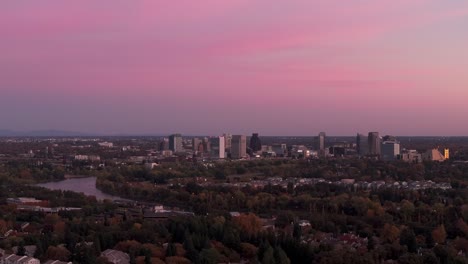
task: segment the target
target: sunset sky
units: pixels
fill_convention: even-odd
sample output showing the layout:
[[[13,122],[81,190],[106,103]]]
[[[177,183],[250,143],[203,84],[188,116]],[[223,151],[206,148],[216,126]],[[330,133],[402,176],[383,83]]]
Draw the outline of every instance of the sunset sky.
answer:
[[[314,135],[323,130],[330,135],[353,135],[358,132],[379,131],[383,134],[404,135],[468,135],[468,0],[354,0],[350,1],[336,0],[184,0],[176,1],[142,0],[40,0],[6,0],[0,2],[0,129],[25,130],[55,129],[93,133],[107,133],[162,134],[176,132],[195,135],[216,135],[224,132],[269,135]]]

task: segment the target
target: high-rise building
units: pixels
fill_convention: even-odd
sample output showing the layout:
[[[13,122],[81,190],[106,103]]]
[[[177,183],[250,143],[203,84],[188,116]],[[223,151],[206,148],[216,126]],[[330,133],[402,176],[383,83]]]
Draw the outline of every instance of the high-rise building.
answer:
[[[258,133],[253,133],[251,138],[250,139],[250,149],[254,152],[260,151],[262,148],[261,141],[259,137],[258,138]]]
[[[231,158],[234,159],[239,159],[243,158],[247,156],[246,147],[246,136],[242,135],[234,135],[232,136],[231,147]]]
[[[359,156],[364,156],[368,155],[369,148],[368,141],[368,137],[362,134],[359,134],[358,132],[356,139],[357,152]]]
[[[287,154],[287,148],[286,144],[273,144],[272,149],[273,152],[275,152],[276,156],[286,156]]]
[[[394,140],[395,141],[383,141],[381,145],[381,156],[382,160],[387,161],[391,161],[396,159],[400,153],[400,145],[398,141]]]
[[[324,132],[320,132],[317,137],[316,146],[316,150],[318,151],[318,155],[320,156],[324,156],[325,154],[325,149],[326,133]]]
[[[445,159],[449,159],[450,158],[450,154],[449,149],[444,149],[444,157]]]
[[[325,148],[326,133],[324,132],[320,132],[317,139],[318,139],[317,142],[317,150],[324,150]]]
[[[225,157],[225,139],[222,135],[221,137],[214,137],[209,139],[210,143],[210,156],[211,158],[220,159],[224,159]]]
[[[379,136],[379,132],[369,132],[368,137],[368,145],[369,149],[368,154],[371,155],[380,156],[381,152],[381,140]]]
[[[211,148],[210,140],[209,139],[205,137],[203,140],[202,145],[203,143],[203,148],[205,153],[209,153]]]
[[[178,152],[182,152],[183,150],[183,145],[182,138],[181,134],[174,134],[169,136],[169,149],[173,151],[174,153]]]
[[[169,139],[167,138],[162,139],[159,143],[159,149],[160,151],[164,151],[169,150]]]
[[[199,138],[193,138],[192,141],[192,150],[194,151],[198,151],[199,149],[200,144],[202,144],[202,140]]]
[[[224,133],[223,136],[225,139],[225,146],[226,150],[230,150],[231,147],[232,135],[227,133]]]

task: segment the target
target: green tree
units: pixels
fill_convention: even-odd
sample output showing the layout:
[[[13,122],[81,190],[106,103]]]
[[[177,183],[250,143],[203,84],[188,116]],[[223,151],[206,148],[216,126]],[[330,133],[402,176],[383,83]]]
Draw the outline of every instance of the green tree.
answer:
[[[169,243],[167,246],[166,252],[166,256],[168,257],[175,256],[176,254],[176,248],[174,243]]]
[[[221,256],[220,255],[214,248],[209,248],[211,249],[203,249],[200,254],[200,263],[205,264],[217,264]]]
[[[186,251],[186,257],[194,263],[198,263],[199,261],[199,253],[196,249],[193,242],[192,236],[187,232],[186,232],[184,244],[183,243],[184,248]]]
[[[302,231],[301,228],[297,222],[295,224],[294,222],[293,234],[293,238],[297,240],[301,240],[300,239],[302,235]]]
[[[414,253],[417,251],[417,244],[415,235],[412,229],[408,228],[404,228],[406,229],[403,229],[400,235],[400,245],[405,246],[406,246],[409,252]]]
[[[26,250],[24,246],[24,241],[21,241],[19,244],[16,254],[20,256],[25,256]]]
[[[287,255],[281,247],[276,247],[274,251],[274,256],[277,264],[290,264],[291,262]]]
[[[44,252],[44,247],[43,249],[42,244],[40,240],[39,239],[36,243],[36,250],[34,254],[34,257],[37,258],[41,258],[43,256]]]
[[[261,263],[264,264],[276,264],[275,255],[274,249],[270,246],[265,250],[265,251],[261,260]]]
[[[96,262],[96,256],[95,256],[93,248],[89,247],[84,243],[81,243],[74,252],[72,256],[73,261],[77,263],[84,263],[95,264]]]

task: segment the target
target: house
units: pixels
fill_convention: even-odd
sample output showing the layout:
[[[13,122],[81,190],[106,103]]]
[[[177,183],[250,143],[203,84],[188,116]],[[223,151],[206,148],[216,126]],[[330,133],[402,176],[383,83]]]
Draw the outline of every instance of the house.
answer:
[[[303,228],[308,227],[310,227],[311,226],[310,221],[306,220],[300,220],[298,223],[299,226]]]
[[[27,245],[25,246],[24,247],[25,251],[24,253],[26,256],[33,257],[37,249],[37,246],[33,245]],[[18,247],[16,246],[12,248],[13,253],[17,254],[18,252]]]
[[[72,262],[67,262],[56,260],[49,260],[44,263],[45,264],[72,264]]]
[[[238,212],[230,212],[230,216],[233,217],[239,217],[240,215],[240,213]]]
[[[115,264],[130,264],[130,259],[129,255],[121,251],[111,249],[107,249],[101,253],[101,256],[107,258],[108,261]]]
[[[26,256],[20,256],[12,254],[8,255],[6,255],[1,257],[0,260],[0,264],[40,264],[40,263],[39,259],[34,258]]]

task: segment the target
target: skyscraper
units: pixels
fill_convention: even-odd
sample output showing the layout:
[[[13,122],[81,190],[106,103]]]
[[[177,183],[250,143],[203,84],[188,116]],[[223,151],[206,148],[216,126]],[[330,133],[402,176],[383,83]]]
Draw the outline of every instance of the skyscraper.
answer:
[[[221,136],[222,137],[214,137],[209,139],[210,143],[210,157],[216,159],[224,159],[225,157],[225,138]]]
[[[183,151],[183,145],[182,138],[181,134],[174,134],[169,136],[169,149],[173,151],[175,154],[175,152],[179,152]]]
[[[381,152],[381,140],[379,136],[379,132],[369,132],[368,136],[368,140],[369,154],[372,155],[380,156]]]
[[[316,148],[318,152],[319,156],[324,156],[325,154],[325,147],[326,133],[324,132],[320,132],[318,135],[317,140],[317,144]]]
[[[250,139],[250,149],[254,152],[260,151],[262,148],[261,141],[258,136],[258,133],[253,133],[251,138]]]
[[[223,136],[225,139],[225,146],[226,150],[230,150],[231,147],[232,135],[227,133],[224,133]]]
[[[357,150],[358,155],[363,156],[364,156],[368,155],[369,147],[368,141],[368,137],[362,134],[360,134],[358,133],[356,138]]]
[[[232,136],[231,145],[231,158],[234,159],[239,159],[243,158],[247,156],[246,149],[246,136],[242,135],[234,135]]]
[[[382,142],[381,147],[381,156],[382,160],[388,161],[395,160],[400,153],[400,145],[396,138],[391,136],[386,136],[384,137],[385,141]]]
[[[166,138],[162,139],[159,143],[159,150],[162,151],[169,150],[169,140]]]
[[[193,138],[192,141],[192,150],[194,151],[198,151],[200,143],[201,144],[202,144],[202,140],[199,138]]]

